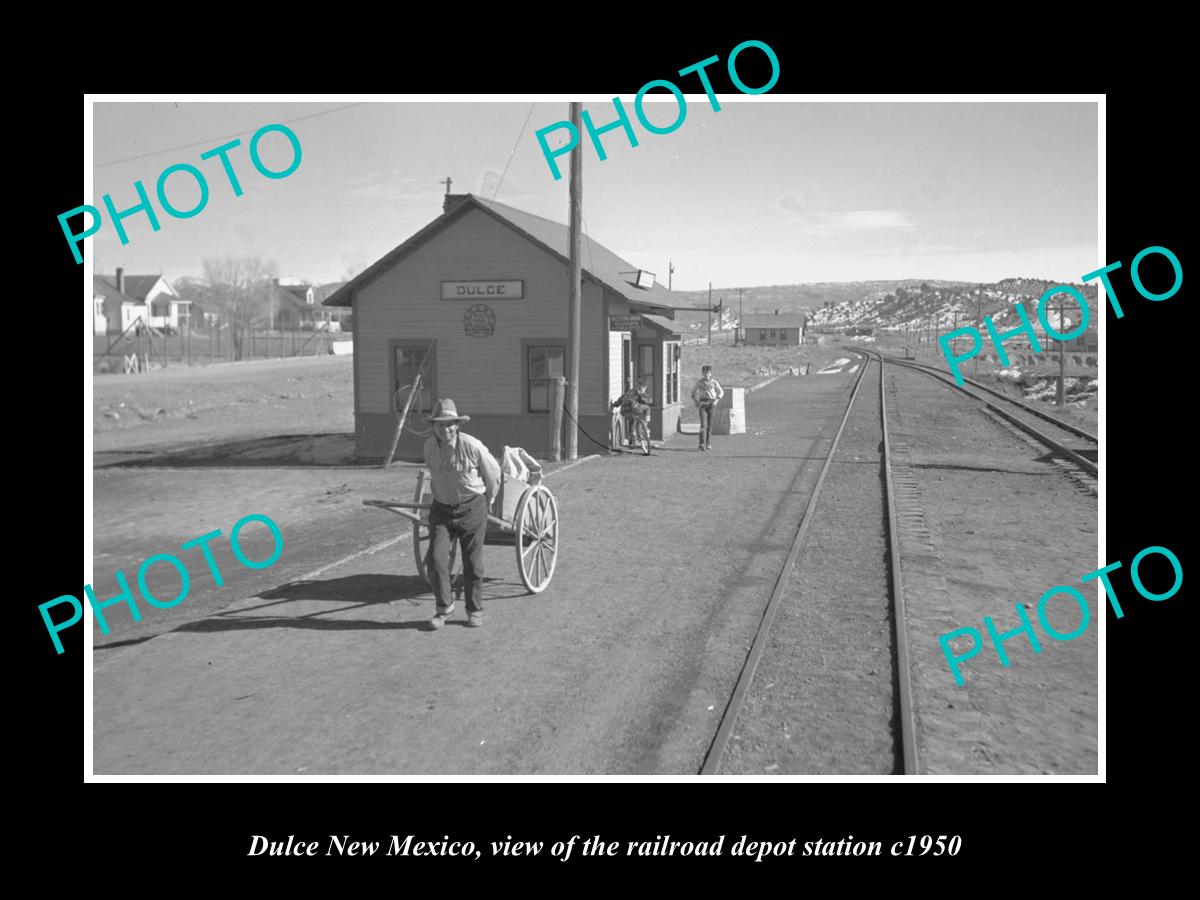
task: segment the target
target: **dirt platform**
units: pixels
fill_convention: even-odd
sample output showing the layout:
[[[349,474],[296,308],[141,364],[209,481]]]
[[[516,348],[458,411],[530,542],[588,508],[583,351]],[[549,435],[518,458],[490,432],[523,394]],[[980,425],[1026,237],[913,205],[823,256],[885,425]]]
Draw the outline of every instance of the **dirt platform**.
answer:
[[[649,458],[627,455],[596,459],[548,477],[562,512],[562,554],[553,582],[542,596],[522,593],[512,548],[488,547],[485,628],[462,628],[463,611],[441,632],[426,631],[433,595],[417,578],[405,534],[387,512],[360,507],[363,497],[404,495],[412,471],[186,470],[189,501],[164,502],[162,491],[181,470],[115,469],[97,472],[98,569],[127,564],[256,510],[277,520],[289,545],[276,567],[208,588],[173,611],[150,610],[141,624],[115,623],[110,647],[97,649],[94,662],[94,757],[96,773],[687,773],[697,771],[805,504],[849,388],[850,376],[782,379],[752,396],[749,434],[714,439],[712,452],[697,452],[688,436],[676,436]]]

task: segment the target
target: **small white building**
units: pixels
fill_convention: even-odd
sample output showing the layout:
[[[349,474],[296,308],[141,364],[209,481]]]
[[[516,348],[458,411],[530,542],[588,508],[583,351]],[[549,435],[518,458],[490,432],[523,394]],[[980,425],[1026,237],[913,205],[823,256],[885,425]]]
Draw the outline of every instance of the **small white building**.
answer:
[[[161,275],[125,275],[123,268],[117,268],[114,276],[93,276],[94,319],[97,333],[121,334],[140,316],[146,325],[157,328],[184,329],[190,324],[190,301],[181,299],[167,280]]]
[[[746,314],[739,326],[739,342],[746,344],[799,346],[802,342],[808,318],[803,314],[776,314]]]
[[[94,328],[97,334],[119,335],[127,329],[140,317],[143,322],[148,321],[148,306],[124,293],[123,270],[118,269],[115,277],[97,275],[93,277]]]

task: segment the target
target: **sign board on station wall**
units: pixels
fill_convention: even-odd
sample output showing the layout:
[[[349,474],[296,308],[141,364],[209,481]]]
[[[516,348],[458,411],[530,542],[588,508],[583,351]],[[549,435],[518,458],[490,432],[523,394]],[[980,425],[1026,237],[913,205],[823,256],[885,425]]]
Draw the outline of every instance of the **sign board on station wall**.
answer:
[[[441,299],[446,300],[480,300],[523,299],[523,280],[510,280],[508,281],[441,281]]]

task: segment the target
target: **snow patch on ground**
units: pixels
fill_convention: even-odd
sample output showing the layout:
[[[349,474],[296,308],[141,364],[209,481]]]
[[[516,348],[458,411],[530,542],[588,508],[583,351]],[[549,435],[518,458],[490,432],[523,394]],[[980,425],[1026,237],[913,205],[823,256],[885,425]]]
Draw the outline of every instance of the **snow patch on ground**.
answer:
[[[841,373],[845,366],[852,361],[848,358],[839,358],[833,362],[829,364],[818,372],[818,374],[836,374]]]

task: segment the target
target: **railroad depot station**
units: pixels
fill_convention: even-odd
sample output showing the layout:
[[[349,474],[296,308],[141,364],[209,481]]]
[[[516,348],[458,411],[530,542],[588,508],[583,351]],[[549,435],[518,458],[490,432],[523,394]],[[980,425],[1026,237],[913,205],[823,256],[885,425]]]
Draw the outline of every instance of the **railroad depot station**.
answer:
[[[324,305],[352,307],[355,333],[354,374],[356,453],[361,458],[382,458],[387,454],[407,390],[421,371],[421,389],[407,423],[421,431],[438,397],[454,398],[459,411],[472,419],[465,429],[498,453],[504,445],[519,446],[538,456],[550,452],[551,379],[567,374],[569,292],[568,226],[470,194],[447,194],[441,215],[330,296]],[[611,402],[644,375],[653,387],[652,439],[675,433],[683,400],[680,379],[681,335],[673,328],[670,294],[654,277],[583,235],[579,379],[579,424],[594,440],[607,445]],[[425,438],[406,427],[396,452],[399,457],[419,458]],[[573,424],[563,415],[563,434]],[[580,435],[580,452],[591,443]]]

